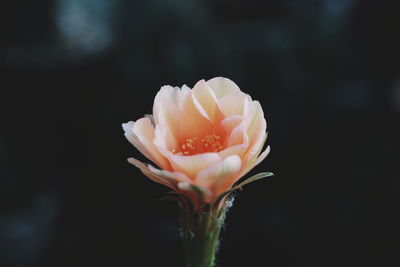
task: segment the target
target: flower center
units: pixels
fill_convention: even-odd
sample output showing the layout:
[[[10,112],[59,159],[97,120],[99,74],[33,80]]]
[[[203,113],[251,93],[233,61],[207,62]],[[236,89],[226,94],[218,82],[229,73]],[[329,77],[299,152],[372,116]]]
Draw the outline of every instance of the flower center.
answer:
[[[176,148],[174,148],[171,150],[173,154],[180,155],[191,155],[210,152],[218,152],[223,149],[221,142],[221,138],[219,135],[213,134],[211,135],[206,135],[202,138],[200,139],[196,137],[190,138],[188,138]]]

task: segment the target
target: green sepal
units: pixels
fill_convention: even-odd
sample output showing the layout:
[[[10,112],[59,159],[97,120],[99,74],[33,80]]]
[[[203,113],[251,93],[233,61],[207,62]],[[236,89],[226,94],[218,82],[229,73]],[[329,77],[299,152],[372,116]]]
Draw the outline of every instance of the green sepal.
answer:
[[[249,178],[244,180],[244,181],[237,185],[232,189],[236,190],[238,189],[242,190],[242,187],[245,185],[261,179],[264,178],[265,178],[275,175],[271,172],[261,172],[263,173],[259,173]]]
[[[216,200],[213,205],[213,209],[217,209],[223,199],[228,196],[235,191],[240,189],[241,191],[243,188],[243,186],[255,181],[260,180],[260,179],[269,177],[275,175],[271,172],[264,172],[251,176],[251,177],[246,179],[242,182],[235,186],[231,189],[220,194]]]
[[[204,203],[204,195],[202,190],[198,187],[192,184],[191,185],[191,189],[196,192],[197,196],[198,195],[200,202],[200,203]]]
[[[178,192],[172,191],[166,193],[166,196],[163,197],[158,200],[165,200],[176,201],[180,203],[182,208],[185,208],[188,212],[193,213],[195,209],[195,206],[191,198],[184,194]]]

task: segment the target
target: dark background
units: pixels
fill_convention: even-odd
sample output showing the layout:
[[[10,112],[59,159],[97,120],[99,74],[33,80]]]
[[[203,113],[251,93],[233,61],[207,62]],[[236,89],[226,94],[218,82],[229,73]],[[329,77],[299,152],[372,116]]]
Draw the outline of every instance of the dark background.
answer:
[[[247,93],[262,103],[268,124],[272,151],[269,157],[252,172],[272,171],[276,174],[273,178],[249,185],[237,198],[229,213],[218,259],[219,266],[399,266],[399,223],[400,67],[399,13],[394,1],[335,0],[226,1],[176,0],[135,1],[124,0],[45,0],[39,1],[2,1],[0,8],[0,266],[172,266],[184,266],[178,231],[178,209],[174,203],[156,200],[169,190],[150,181],[125,161],[129,155],[144,159],[124,138],[120,123],[139,118],[152,111],[153,98],[163,84],[193,86],[197,80],[221,76],[231,78]]]

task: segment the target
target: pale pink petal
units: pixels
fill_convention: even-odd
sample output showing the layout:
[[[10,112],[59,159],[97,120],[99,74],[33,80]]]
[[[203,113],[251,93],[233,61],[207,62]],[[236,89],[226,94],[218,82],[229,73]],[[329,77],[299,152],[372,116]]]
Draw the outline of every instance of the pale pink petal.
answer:
[[[133,130],[135,122],[131,121],[130,122],[121,124],[124,131],[124,135],[130,143],[136,147],[139,151],[149,159],[152,161],[155,161],[155,158],[149,153],[145,147],[140,141],[138,137],[134,134]]]
[[[212,121],[208,113],[205,109],[201,104],[198,99],[193,95],[195,94],[192,94],[192,98],[194,105],[197,109],[200,114],[205,118],[210,121]]]
[[[264,152],[260,154],[257,158],[247,163],[247,164],[243,169],[239,175],[238,177],[240,178],[244,176],[252,169],[256,166],[266,158],[270,152],[270,146],[266,146],[268,147],[264,150]]]
[[[207,81],[207,85],[212,89],[217,97],[218,98],[224,97],[224,96],[235,93],[236,92],[240,92],[239,88],[234,82],[227,78],[220,77],[216,77]]]
[[[176,155],[168,151],[161,151],[167,154],[168,158],[173,170],[176,171],[181,172],[185,174],[189,177],[193,179],[199,171],[204,169],[217,162],[221,161],[221,156],[217,153],[205,153],[193,155],[188,156]]]
[[[254,160],[260,154],[266,140],[267,136],[266,132],[260,132],[260,136],[255,140],[253,140],[253,142],[249,147],[248,151],[244,154],[243,159],[244,164],[247,164],[247,162],[250,162]]]
[[[155,136],[154,131],[154,127],[148,117],[137,120],[139,121],[124,123],[122,126],[125,132],[126,137],[138,150],[150,160],[152,161],[160,167],[166,169],[170,169],[170,166],[166,158],[161,154],[159,152],[152,142],[152,140]]]
[[[128,158],[128,162],[140,169],[143,174],[153,181],[164,185],[171,188],[172,189],[176,190],[177,188],[177,186],[175,182],[170,179],[163,177],[161,177],[150,171],[148,165],[145,164],[133,158]]]
[[[199,112],[209,120],[214,123],[215,123],[216,119],[216,117],[220,111],[219,107],[218,106],[218,101],[214,93],[204,80],[200,80],[202,81],[197,82],[195,86],[193,87],[192,92],[193,101],[196,107],[198,108]]]
[[[250,141],[249,145],[249,149],[244,156],[243,159],[244,164],[251,161],[258,156],[261,151],[266,139],[266,128],[267,126],[264,117],[262,109],[258,101],[253,101],[250,107],[250,113],[248,118],[246,122],[248,126],[247,128],[247,132]]]
[[[259,102],[257,101],[251,101],[249,107],[247,114],[245,114],[247,127],[247,133],[250,139],[254,139],[253,138],[256,132],[259,128],[260,124],[264,123],[265,125],[264,133],[266,129],[266,125],[262,108]]]
[[[218,99],[218,104],[222,112],[225,117],[236,115],[243,115],[245,110],[245,106],[248,102],[246,101],[248,97],[245,93],[241,92],[235,92],[235,93],[227,95]]]
[[[168,150],[170,150],[174,148],[178,145],[178,142],[175,137],[171,131],[171,128],[161,124],[157,124],[155,130],[155,138],[153,139],[153,143],[157,149],[161,146],[162,147]]]
[[[227,117],[221,121],[221,125],[228,134],[232,132],[232,130],[236,127],[242,122],[244,121],[245,117],[241,115],[234,115]]]
[[[181,90],[177,87],[163,86],[157,94],[154,101],[153,110],[153,115],[155,123],[158,124],[168,125],[171,127],[175,127],[179,123],[176,115],[179,111],[179,104],[182,100],[182,94]]]
[[[242,158],[242,157],[246,150],[248,146],[247,144],[240,144],[236,145],[233,146],[229,147],[228,147],[218,152],[220,155],[222,159],[224,159],[229,156],[233,155],[237,155]]]
[[[207,111],[201,109],[202,107],[200,103],[195,103],[195,101],[199,101],[194,97],[192,90],[185,85],[180,89],[176,87],[166,86],[162,87],[160,91],[156,96],[153,108],[153,115],[156,125],[161,125],[167,128],[167,130],[162,130],[168,139],[167,142],[169,147],[172,145],[171,140],[174,139],[178,143],[185,140],[187,138],[192,138],[199,135],[203,135],[210,131],[213,127],[212,122],[207,119]],[[157,127],[156,129],[156,136],[158,136]]]
[[[184,174],[179,172],[174,172],[163,170],[157,169],[150,165],[148,165],[148,169],[155,175],[158,177],[163,178],[168,180],[173,181],[176,183],[183,182],[189,182],[192,180]]]
[[[151,120],[147,117],[140,119],[134,124],[133,130],[134,134],[138,137],[140,141],[146,148],[149,152],[156,160],[157,165],[162,168],[165,169],[170,169],[170,165],[167,160],[158,150],[153,143],[153,139],[155,138],[155,130]]]
[[[204,116],[196,106],[193,99],[193,95],[191,91],[183,98],[182,107],[180,113],[174,115],[180,118],[180,124],[178,127],[180,135],[177,137],[181,140],[188,138],[199,137],[209,133],[212,128],[214,127],[212,122]]]
[[[249,146],[248,151],[244,154],[243,159],[244,164],[251,161],[257,157],[260,154],[265,142],[267,138],[267,133],[265,132],[265,128],[261,124],[260,128],[261,128],[253,138]]]
[[[166,86],[162,87],[160,91],[156,96],[153,108],[153,115],[156,125],[162,125],[166,127],[169,135],[170,135],[178,141],[195,132],[198,132],[199,129],[205,129],[209,128],[211,124],[198,110],[193,102],[192,91],[185,85],[180,89],[177,87]]]
[[[241,123],[233,129],[229,136],[227,140],[227,147],[230,147],[239,144],[243,144],[248,145],[249,143],[249,138],[246,131],[246,125],[245,123]]]
[[[249,118],[250,111],[253,104],[253,102],[252,98],[248,95],[246,95],[245,98],[243,106],[243,115],[245,118]]]
[[[204,169],[198,173],[195,180],[196,184],[209,188],[212,191],[217,195],[221,192],[228,190],[229,184],[228,186],[227,182],[235,178],[238,174],[240,170],[242,165],[240,157],[236,155],[233,155],[226,158],[222,161],[212,165],[206,169]]]

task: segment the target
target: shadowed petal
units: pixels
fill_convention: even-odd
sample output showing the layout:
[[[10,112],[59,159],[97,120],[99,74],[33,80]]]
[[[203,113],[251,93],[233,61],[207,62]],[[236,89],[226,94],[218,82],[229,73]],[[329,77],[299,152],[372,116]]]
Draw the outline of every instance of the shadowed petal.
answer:
[[[176,190],[178,188],[177,187],[176,183],[165,177],[161,177],[150,171],[148,165],[145,164],[133,158],[128,158],[128,162],[140,169],[142,173],[152,180],[153,181],[162,184],[171,188],[172,189]]]
[[[164,178],[170,181],[174,181],[175,183],[184,182],[189,182],[192,180],[184,174],[179,172],[172,172],[164,170],[157,169],[150,165],[148,165],[148,169],[155,175],[158,177],[163,178]]]

